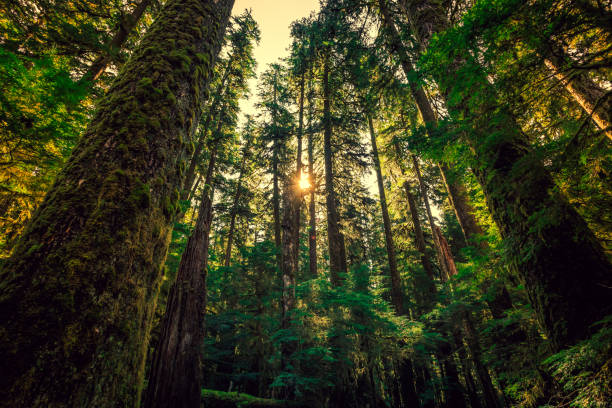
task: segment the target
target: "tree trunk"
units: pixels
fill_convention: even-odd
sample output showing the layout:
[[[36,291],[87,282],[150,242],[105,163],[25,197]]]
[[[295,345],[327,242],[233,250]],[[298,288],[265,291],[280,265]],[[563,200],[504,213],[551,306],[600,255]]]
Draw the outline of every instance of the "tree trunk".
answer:
[[[204,321],[206,306],[206,279],[210,229],[212,221],[212,202],[211,189],[219,142],[217,138],[211,152],[199,212],[195,228],[189,238],[180,262],[176,280],[169,294],[166,310],[164,315],[159,343],[155,349],[145,399],[145,408],[200,408],[200,392],[202,385],[201,354],[200,350],[204,337]]]
[[[384,184],[373,123],[372,117],[368,114],[367,118],[371,140],[373,161],[376,173],[383,223],[385,240],[389,267],[389,273],[391,281],[391,299],[398,315],[404,315],[403,294],[401,280],[397,266],[397,263],[391,225],[384,188]]]
[[[347,270],[346,253],[344,241],[344,237],[340,231],[339,224],[339,219],[336,201],[336,195],[333,183],[333,156],[331,142],[332,133],[331,110],[331,91],[329,83],[329,56],[326,54],[324,61],[323,84],[323,98],[324,104],[323,108],[324,144],[324,151],[327,219],[330,266],[330,278],[333,286],[341,286],[343,279],[340,274],[345,274]]]
[[[446,407],[447,408],[466,408],[466,401],[464,397],[465,393],[459,379],[458,369],[455,361],[450,343],[444,340],[442,340],[439,347],[439,361],[443,369],[443,379]],[[447,337],[451,337],[450,333],[445,333]]]
[[[279,139],[279,135],[274,135],[273,148],[272,168],[273,174],[273,212],[274,232],[275,244],[278,251],[281,249],[281,235],[280,212],[280,196],[279,189],[278,160],[278,155],[280,147]],[[275,73],[274,81],[273,98],[273,102],[276,110],[277,99],[276,78],[276,74]],[[276,258],[280,269],[281,262],[280,255]],[[273,112],[272,119],[275,126],[276,123],[276,116]]]
[[[303,70],[301,74],[300,83],[299,109],[298,116],[297,145],[296,170],[296,179],[301,177],[302,171],[302,148],[303,126],[304,101],[305,79],[305,71]],[[295,220],[294,218],[295,229],[293,251],[292,256],[296,265],[296,274],[299,267],[299,252],[301,209],[301,198],[296,202],[297,208],[294,214]]]
[[[422,266],[432,282],[434,278],[433,267],[427,254],[425,240],[418,213],[418,208],[414,197],[411,191],[411,187],[408,181],[404,181],[403,186],[407,199],[415,233],[415,242],[417,249],[420,253]],[[402,161],[402,156],[398,144],[394,142],[394,145],[398,159],[398,163],[402,176],[406,175],[405,167]]]
[[[115,407],[119,401],[126,406],[138,406],[149,334],[173,220],[179,207],[179,189],[182,184],[193,127],[199,118],[202,98],[206,98],[213,64],[218,53],[234,0],[169,0],[157,20],[148,31],[134,55],[125,65],[106,96],[100,101],[95,115],[64,168],[24,232],[12,255],[2,266],[0,274],[0,356],[4,369],[0,381],[0,406],[55,407]]]
[[[224,266],[229,267],[231,260],[231,254],[235,229],[235,225],[238,209],[238,207],[241,196],[242,181],[244,176],[245,168],[249,155],[250,147],[252,139],[248,135],[243,151],[243,155],[240,167],[239,176],[237,182],[232,205],[230,212],[230,222],[224,260]]]
[[[470,89],[461,90],[462,99],[448,105],[449,113],[471,119],[471,129],[463,135],[477,158],[473,168],[483,190],[487,204],[504,240],[510,244],[508,254],[511,265],[523,282],[540,323],[550,341],[553,350],[558,350],[588,336],[592,324],[611,312],[610,296],[612,284],[610,271],[612,267],[606,257],[601,246],[584,221],[559,192],[546,168],[531,154],[527,139],[511,114],[498,104],[496,93],[483,74],[478,72],[478,65],[475,61],[459,60],[451,63],[445,73],[435,78],[443,95],[449,95],[456,86],[471,85]],[[467,84],[459,79],[461,70],[469,61],[471,73],[482,77]],[[471,101],[477,94],[478,102]],[[434,8],[440,5],[430,4]]]
[[[292,312],[295,307],[295,279],[298,268],[298,259],[294,256],[297,251],[295,247],[298,241],[295,238],[299,231],[295,222],[296,216],[299,212],[301,197],[300,188],[295,177],[290,177],[284,188],[283,201],[282,238],[282,255],[281,259],[282,291],[282,306],[281,329],[285,330],[289,330],[291,326],[291,316]],[[282,341],[281,350],[282,370],[290,372],[289,361],[291,356],[297,347],[295,341]],[[287,390],[289,395],[286,396],[291,397],[291,390]]]
[[[463,323],[466,341],[471,353],[475,365],[475,369],[483,389],[483,393],[487,408],[503,408],[494,386],[489,372],[482,362],[482,353],[478,336],[473,324],[472,318],[469,312],[465,311],[463,318]]]
[[[427,194],[428,190],[420,172],[420,168],[417,157],[413,153],[412,160],[415,172],[417,176],[421,194],[425,208],[427,217],[430,227],[438,261],[443,276],[449,277],[451,273],[448,268],[448,266],[442,251],[442,246],[437,233],[436,235],[436,229],[437,227],[433,218]]]
[[[142,0],[134,9],[131,14],[124,17],[120,22],[118,30],[110,42],[105,45],[105,49],[93,62],[81,78],[81,81],[86,81],[95,82],[117,55],[127,40],[130,34],[137,25],[142,16],[151,2],[151,0]]]
[[[316,206],[315,208],[316,182],[314,172],[314,146],[312,124],[313,107],[312,94],[312,66],[310,70],[309,87],[308,123],[309,127],[307,146],[308,150],[308,172],[310,179],[311,185],[309,205],[309,270],[311,278],[316,278],[318,274],[317,267],[317,259]]]

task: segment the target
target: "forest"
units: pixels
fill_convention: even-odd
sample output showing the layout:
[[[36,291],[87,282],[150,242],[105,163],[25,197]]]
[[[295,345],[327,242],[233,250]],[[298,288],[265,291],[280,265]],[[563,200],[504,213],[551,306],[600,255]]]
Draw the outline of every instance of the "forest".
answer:
[[[251,9],[237,10],[233,0],[0,0],[0,407],[252,408],[285,407],[330,408],[609,408],[612,403],[612,4],[601,0],[321,0],[317,10],[290,23],[289,49],[273,63],[258,67],[255,52],[263,36],[254,12],[265,2],[251,1]]]

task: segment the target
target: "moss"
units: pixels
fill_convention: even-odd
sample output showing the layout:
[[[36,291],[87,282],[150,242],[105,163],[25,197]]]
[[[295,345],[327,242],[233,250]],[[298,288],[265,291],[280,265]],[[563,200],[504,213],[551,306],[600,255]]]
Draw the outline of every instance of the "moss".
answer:
[[[133,203],[135,203],[138,208],[142,209],[146,209],[150,206],[151,202],[150,188],[148,184],[138,182],[137,186],[133,190],[131,194],[130,199]]]
[[[225,392],[207,389],[202,389],[201,393],[203,405],[205,407],[211,406],[217,408],[262,408],[285,407],[304,407],[306,406],[296,402],[255,397],[249,394],[234,392]]]
[[[0,306],[0,360],[13,369],[2,378],[10,390],[0,405],[35,407],[94,406],[104,408],[139,405],[139,394],[144,374],[144,363],[153,313],[173,217],[178,207],[178,186],[183,184],[176,167],[188,148],[186,141],[177,144],[176,133],[188,134],[185,118],[192,118],[205,94],[211,68],[196,53],[211,53],[219,48],[222,38],[210,22],[227,19],[229,9],[222,11],[198,0],[169,0],[97,107],[96,112],[69,161],[14,249],[13,256],[1,266],[3,275],[12,277],[3,281],[3,297]],[[155,132],[160,143],[147,143],[147,137]],[[193,27],[198,19],[208,24]],[[180,39],[184,49],[176,49]],[[198,37],[208,39],[205,45]],[[11,319],[4,318],[9,310]]]

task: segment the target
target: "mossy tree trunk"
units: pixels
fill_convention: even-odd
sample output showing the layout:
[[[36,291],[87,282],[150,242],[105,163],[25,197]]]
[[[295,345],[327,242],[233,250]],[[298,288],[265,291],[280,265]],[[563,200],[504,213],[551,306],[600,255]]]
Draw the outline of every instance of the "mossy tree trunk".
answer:
[[[154,352],[145,400],[145,408],[200,408],[200,391],[202,387],[201,348],[204,336],[204,321],[206,305],[206,278],[210,231],[212,220],[212,198],[211,189],[219,140],[217,139],[212,147],[196,225],[188,240],[179,265],[176,281],[170,291],[163,320],[159,342]]]
[[[137,406],[143,379],[146,350],[173,219],[179,207],[178,202],[193,129],[198,122],[202,100],[206,98],[212,67],[218,53],[234,0],[169,0],[161,13],[98,106],[97,112],[58,178],[24,232],[11,257],[2,266],[0,278],[0,359],[4,367],[0,382],[0,406],[22,407],[94,407]]]

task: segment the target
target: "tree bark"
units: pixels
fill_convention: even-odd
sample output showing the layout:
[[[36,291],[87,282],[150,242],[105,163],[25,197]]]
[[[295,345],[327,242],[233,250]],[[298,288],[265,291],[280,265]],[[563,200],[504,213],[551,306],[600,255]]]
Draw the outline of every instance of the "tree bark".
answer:
[[[279,139],[279,135],[274,135],[272,164],[273,178],[273,216],[275,245],[279,252],[281,249],[281,235],[280,212],[280,194],[279,189],[278,160],[278,155],[280,147]],[[274,108],[276,111],[277,98],[276,79],[276,75],[275,73],[273,88],[273,98]],[[281,255],[277,257],[279,269],[281,265]],[[276,116],[273,112],[272,119],[276,126]]]
[[[296,217],[299,212],[301,197],[300,187],[297,183],[297,177],[290,177],[284,188],[283,201],[282,238],[281,277],[282,275],[282,306],[281,329],[285,330],[289,330],[291,326],[291,316],[292,312],[295,307],[295,290],[296,276],[298,268],[298,260],[295,255],[297,251],[295,247],[298,242],[295,238],[299,231],[295,222]],[[281,353],[282,369],[287,372],[290,371],[290,358],[296,348],[296,341],[283,341],[281,347]],[[292,394],[291,390],[288,390],[288,397]]]
[[[331,91],[329,81],[329,56],[327,53],[324,58],[323,77],[323,102],[324,150],[324,159],[326,194],[326,201],[329,251],[330,265],[330,278],[333,286],[341,286],[343,279],[341,275],[347,272],[346,252],[343,234],[340,232],[338,211],[336,201],[336,194],[333,182],[333,156],[331,142],[332,132],[331,107]]]
[[[302,149],[303,127],[305,76],[305,71],[302,70],[300,81],[299,109],[298,116],[297,145],[296,170],[296,178],[300,178],[302,173]],[[295,260],[296,265],[296,272],[299,268],[299,252],[301,209],[301,199],[297,201],[297,209],[294,214],[295,219],[294,220],[295,228],[293,252],[291,255]]]
[[[403,186],[407,199],[409,205],[409,209],[413,224],[415,236],[415,244],[421,255],[421,263],[425,271],[432,282],[434,278],[433,267],[426,252],[426,244],[418,213],[418,207],[415,199],[412,193],[410,184],[408,181],[404,181]],[[394,145],[398,159],[398,163],[402,176],[405,176],[406,172],[404,163],[402,161],[402,157],[400,149],[397,143],[394,143]]]
[[[80,81],[86,81],[95,82],[108,66],[120,51],[131,33],[137,25],[142,16],[151,2],[151,0],[142,0],[135,8],[130,15],[123,17],[120,23],[118,30],[110,42],[105,45],[106,49],[96,58],[82,77]]]
[[[412,157],[412,161],[417,178],[427,217],[430,227],[438,261],[443,276],[450,276],[450,272],[442,251],[442,246],[437,233],[436,235],[436,229],[437,227],[433,218],[427,194],[428,190],[420,172],[420,168],[417,157],[413,153]]]
[[[377,182],[383,222],[385,241],[389,267],[389,273],[391,281],[391,299],[398,315],[404,315],[403,294],[401,280],[397,266],[395,247],[391,227],[391,223],[388,211],[381,166],[378,151],[375,132],[372,117],[368,114],[367,118],[369,130],[371,138],[372,152],[372,157],[377,178]]]
[[[0,381],[0,407],[115,407],[119,401],[126,406],[138,406],[144,371],[144,365],[151,324],[173,221],[179,207],[179,189],[182,184],[193,127],[198,121],[202,99],[207,97],[207,89],[234,0],[169,0],[131,58],[125,65],[105,97],[101,99],[94,117],[53,186],[31,220],[10,258],[2,265],[0,275],[0,356],[4,369]]]
[[[204,337],[204,321],[206,306],[206,280],[210,230],[212,221],[212,204],[211,189],[219,142],[218,138],[212,147],[198,216],[194,230],[189,238],[180,262],[176,280],[170,292],[163,320],[159,343],[155,349],[145,399],[145,408],[199,408],[202,383],[201,356],[200,350]]]
[[[312,89],[309,89],[308,123],[309,128],[307,144],[308,154],[308,172],[310,179],[311,185],[309,205],[309,270],[311,278],[316,278],[318,274],[317,267],[317,249],[316,216],[315,198],[316,192],[316,182],[314,172],[314,146],[312,124],[313,107],[312,94]],[[312,66],[310,69],[309,88],[312,88]]]

